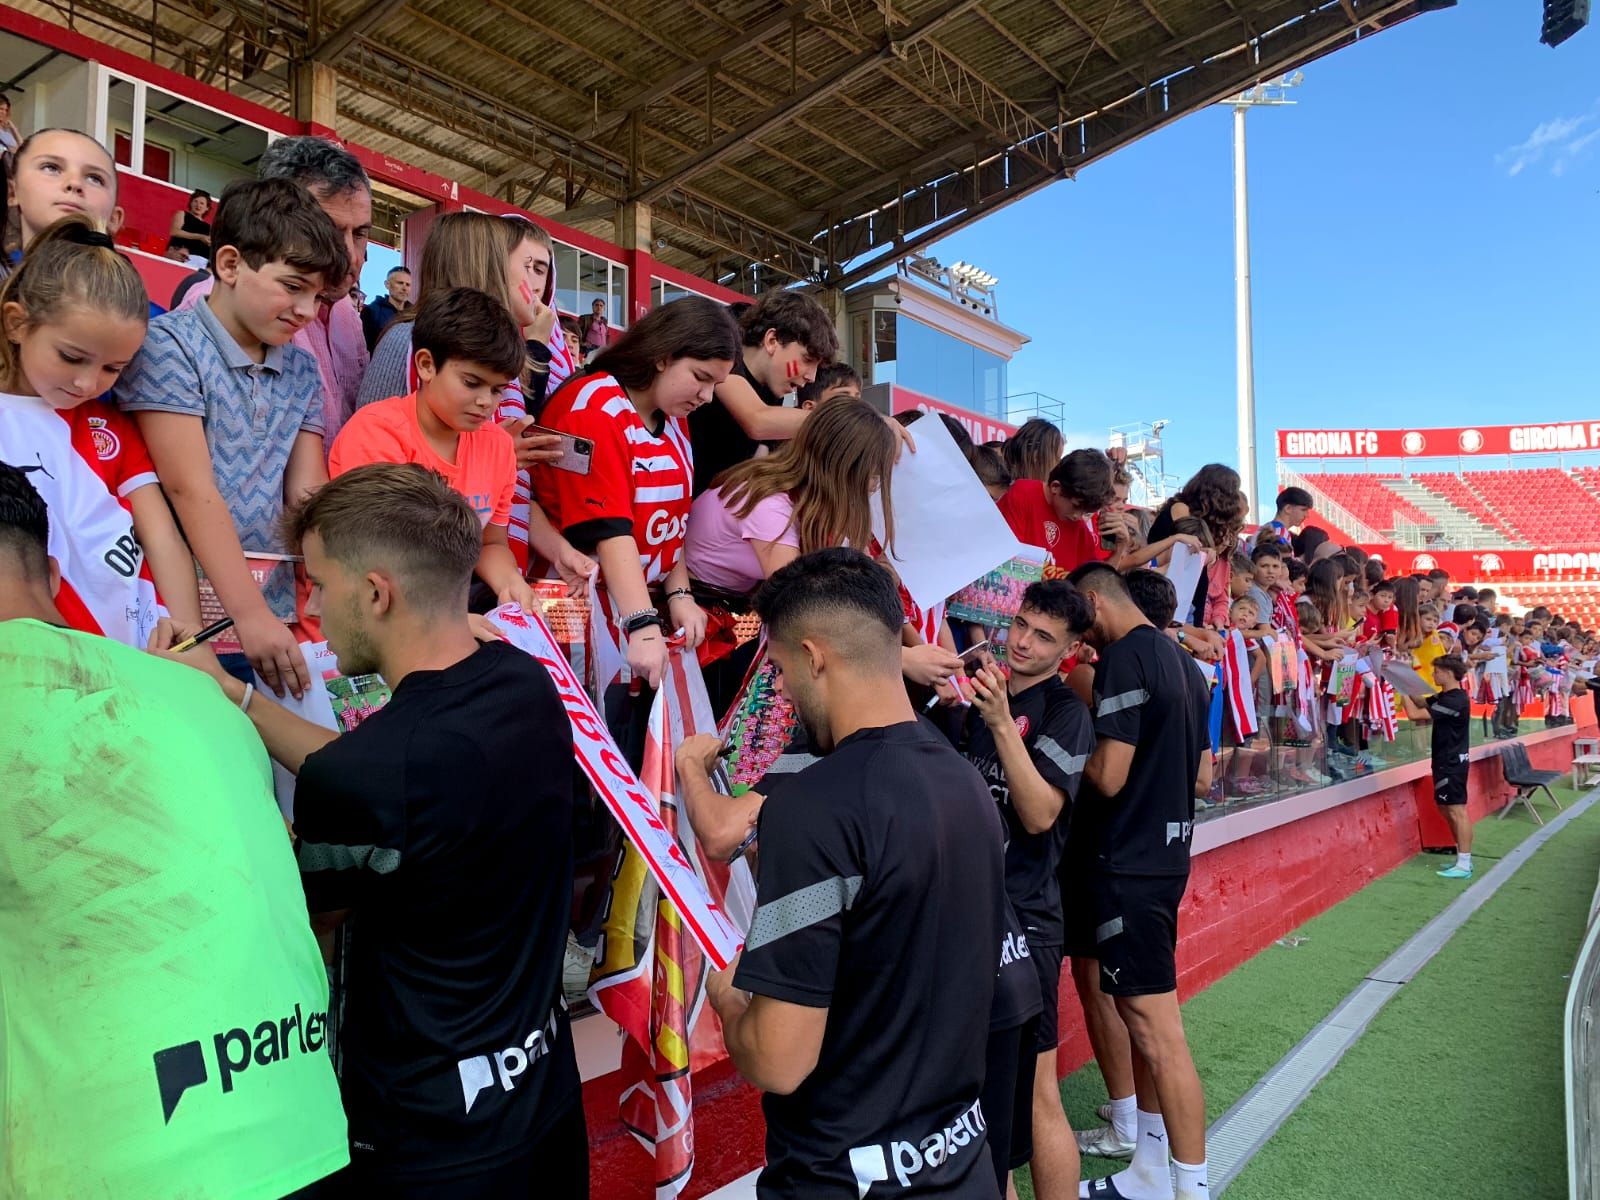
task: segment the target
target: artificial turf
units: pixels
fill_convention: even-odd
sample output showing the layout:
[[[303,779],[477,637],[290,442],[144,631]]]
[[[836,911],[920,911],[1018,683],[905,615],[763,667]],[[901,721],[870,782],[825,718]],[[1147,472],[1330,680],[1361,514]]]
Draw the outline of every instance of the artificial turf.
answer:
[[[1377,1016],[1365,1034],[1228,1189],[1229,1200],[1330,1200],[1355,1196],[1447,1196],[1468,1200],[1514,1196],[1528,1200],[1567,1197],[1562,1026],[1568,979],[1583,937],[1600,858],[1600,810],[1591,809],[1540,849]]]
[[[1421,854],[1310,922],[1279,944],[1274,944],[1182,1006],[1186,1031],[1206,1093],[1208,1120],[1215,1120],[1330,1012],[1369,972],[1470,885],[1440,879],[1433,873],[1453,860],[1446,856]],[[1515,812],[1505,819],[1479,822],[1473,860],[1480,874],[1537,828],[1524,812]],[[1093,1111],[1106,1098],[1099,1072],[1091,1062],[1062,1081],[1063,1102],[1074,1128],[1089,1128],[1101,1123]],[[1490,908],[1506,897],[1552,851],[1600,835],[1600,813],[1591,813],[1539,852],[1490,903]],[[1588,884],[1574,885],[1580,907],[1564,964],[1555,971],[1555,1047],[1560,1051],[1559,1013],[1565,986],[1559,975],[1570,967],[1600,861],[1600,853],[1591,853]],[[1255,1167],[1250,1168],[1227,1194],[1259,1198],[1310,1197],[1293,1166],[1267,1190],[1243,1190]],[[1499,962],[1492,954],[1470,971],[1466,998],[1499,975]],[[1390,1128],[1393,1116],[1369,1094],[1354,1102],[1382,1129]],[[1085,1157],[1084,1175],[1104,1175],[1123,1169],[1124,1163]],[[1388,1194],[1387,1185],[1361,1190],[1341,1188],[1336,1177],[1325,1195],[1344,1197]],[[1562,1137],[1559,1060],[1553,1078],[1555,1137]],[[1026,1168],[1015,1175],[1019,1200],[1035,1200]],[[1494,1019],[1503,1037],[1519,1024],[1514,1015],[1500,1009]],[[1489,911],[1486,907],[1450,943],[1454,948]],[[1261,1153],[1265,1160],[1292,1130],[1287,1126]],[[1570,788],[1555,787],[1564,806],[1578,797]],[[1463,1194],[1458,1191],[1436,1192],[1439,1178],[1415,1194]],[[1434,1095],[1440,1083],[1433,1077],[1425,1094]],[[1487,1129],[1463,1130],[1463,1136],[1481,1136]],[[1427,1111],[1419,1111],[1414,1119],[1427,1122]],[[1439,1014],[1425,1014],[1431,1028]]]

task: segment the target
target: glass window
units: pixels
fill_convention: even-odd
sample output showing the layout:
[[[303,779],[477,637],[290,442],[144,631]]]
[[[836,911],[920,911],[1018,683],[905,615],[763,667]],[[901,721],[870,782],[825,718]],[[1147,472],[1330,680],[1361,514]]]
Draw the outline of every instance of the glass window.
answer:
[[[612,326],[621,328],[629,325],[631,316],[628,304],[628,283],[627,268],[613,263],[610,267],[610,299],[608,318]]]
[[[166,180],[185,189],[204,189],[217,197],[230,181],[255,178],[255,164],[267,146],[266,131],[147,85],[145,115],[145,173]],[[152,172],[152,148],[162,148],[171,155],[167,174]]]
[[[875,384],[892,384],[897,382],[898,366],[898,345],[897,312],[880,311],[873,314],[873,369],[871,382]]]
[[[557,289],[555,294],[559,311],[580,317],[586,310],[579,307],[579,269],[578,264],[579,252],[574,248],[557,241],[554,245]]]
[[[580,251],[577,255],[579,291],[577,312],[580,317],[590,314],[592,304],[597,300],[609,305],[610,294],[609,283],[609,260]]]
[[[968,342],[899,313],[881,312],[874,314],[874,346],[881,361],[886,344],[886,329],[894,329],[894,339],[887,343],[890,353],[900,359],[887,375],[880,365],[874,367],[873,382],[896,382],[906,388],[992,418],[1005,419],[1006,360]]]

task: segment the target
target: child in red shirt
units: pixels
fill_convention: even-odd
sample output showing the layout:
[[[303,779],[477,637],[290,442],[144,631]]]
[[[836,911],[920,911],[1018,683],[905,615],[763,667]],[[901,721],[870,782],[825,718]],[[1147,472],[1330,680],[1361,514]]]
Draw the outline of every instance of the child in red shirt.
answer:
[[[1099,450],[1079,449],[1065,456],[1051,472],[1047,483],[1029,479],[1018,479],[998,502],[999,510],[1020,542],[1046,551],[1053,565],[1067,572],[1086,562],[1104,560],[1110,556],[1102,547],[1092,518],[1114,498],[1111,462]]]
[[[503,604],[514,601],[530,612],[536,600],[509,547],[507,533],[517,471],[515,450],[510,435],[494,422],[496,408],[509,381],[521,371],[527,351],[509,312],[488,294],[469,288],[456,288],[432,295],[418,312],[411,334],[418,391],[362,407],[337,435],[328,462],[331,477],[372,462],[415,463],[439,473],[473,508],[483,526],[483,545],[476,571]]]

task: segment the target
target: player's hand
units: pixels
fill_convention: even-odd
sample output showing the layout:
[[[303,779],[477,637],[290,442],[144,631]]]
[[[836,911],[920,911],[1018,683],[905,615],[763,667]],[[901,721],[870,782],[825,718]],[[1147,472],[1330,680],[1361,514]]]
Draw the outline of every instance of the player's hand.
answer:
[[[680,744],[674,757],[680,776],[695,773],[709,777],[722,752],[723,744],[720,738],[707,734],[697,734],[686,738]]]
[[[260,613],[236,620],[234,628],[243,651],[257,674],[271,691],[280,699],[289,691],[299,700],[311,684],[304,659],[293,631],[264,608]]]
[[[966,698],[959,689],[959,685],[955,682],[960,676],[953,676],[939,679],[932,685],[936,696],[941,704],[947,707],[953,707],[962,703]]]
[[[998,728],[1011,721],[1006,681],[999,671],[992,665],[984,665],[970,678],[973,705],[979,712],[986,724],[992,728]]]
[[[499,589],[497,596],[499,604],[516,603],[524,613],[533,613],[539,609],[539,602],[536,594],[526,580],[518,576]]]
[[[685,649],[694,650],[704,641],[708,620],[706,612],[689,596],[673,596],[667,605],[673,621],[681,630]]]
[[[173,653],[171,647],[197,633],[199,629],[169,618],[161,618],[152,633],[147,648],[150,653],[205,673],[220,681],[231,678],[222,667],[209,643],[203,643],[181,653]]]
[[[661,630],[653,625],[638,630],[627,639],[626,662],[633,676],[653,688],[658,687],[668,665],[668,649]]]
[[[477,641],[485,643],[505,640],[499,629],[485,614],[470,613],[468,617],[468,624],[473,636]]]
[[[929,688],[951,676],[964,671],[964,665],[958,655],[936,644],[924,644],[911,647],[902,647],[901,654],[903,675],[910,681]]]

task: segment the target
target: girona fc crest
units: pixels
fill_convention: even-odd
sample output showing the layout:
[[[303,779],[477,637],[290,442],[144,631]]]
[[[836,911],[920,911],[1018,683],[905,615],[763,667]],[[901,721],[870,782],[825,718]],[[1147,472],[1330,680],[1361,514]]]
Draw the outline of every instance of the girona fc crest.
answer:
[[[96,417],[88,419],[92,439],[97,456],[102,461],[108,461],[115,458],[120,453],[120,441],[116,434],[107,427],[106,421],[102,418]]]
[[[1020,715],[1015,717],[1014,721],[1019,737],[1026,738],[1030,727],[1029,718],[1025,715]]]
[[[1060,533],[1060,526],[1054,521],[1046,520],[1044,523],[1044,530],[1047,547],[1054,547],[1059,539]]]

